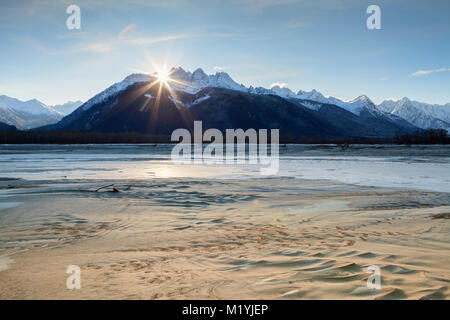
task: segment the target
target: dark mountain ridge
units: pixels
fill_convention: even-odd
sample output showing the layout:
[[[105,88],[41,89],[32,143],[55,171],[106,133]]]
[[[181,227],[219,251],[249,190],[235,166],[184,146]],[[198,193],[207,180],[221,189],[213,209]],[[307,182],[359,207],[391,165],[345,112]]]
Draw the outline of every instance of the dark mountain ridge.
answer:
[[[280,129],[280,137],[288,137],[296,140],[310,137],[330,139],[350,137],[380,138],[391,137],[398,133],[408,133],[418,129],[403,120],[363,111],[359,116],[335,105],[297,99],[290,99],[271,94],[264,95],[229,89],[213,87],[205,87],[195,93],[183,90],[172,91],[145,81],[139,81],[107,96],[97,103],[84,104],[57,123],[36,129],[43,131],[132,132],[144,134],[170,135],[176,128],[185,128],[192,130],[194,120],[202,120],[203,129],[214,128],[224,131],[229,128],[234,129],[241,128],[245,130],[249,128],[260,129]]]

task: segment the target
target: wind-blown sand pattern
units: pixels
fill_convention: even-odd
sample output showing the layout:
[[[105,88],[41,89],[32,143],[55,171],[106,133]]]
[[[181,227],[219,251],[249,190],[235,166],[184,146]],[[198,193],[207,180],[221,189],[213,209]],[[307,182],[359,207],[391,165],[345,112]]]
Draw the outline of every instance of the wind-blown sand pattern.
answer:
[[[153,178],[142,179],[54,179],[46,180],[0,179],[1,203],[7,203],[0,212],[0,299],[286,299],[448,299],[450,295],[450,193],[350,185],[337,182],[283,177],[234,179],[180,178]],[[68,265],[78,265],[81,269],[81,290],[67,290],[66,285]],[[381,270],[381,291],[369,290],[366,285],[369,265],[378,265]]]

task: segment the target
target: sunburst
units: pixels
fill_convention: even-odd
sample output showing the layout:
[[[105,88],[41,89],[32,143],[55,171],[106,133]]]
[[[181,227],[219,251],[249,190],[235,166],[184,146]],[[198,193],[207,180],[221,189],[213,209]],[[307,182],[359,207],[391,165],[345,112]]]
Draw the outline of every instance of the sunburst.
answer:
[[[155,86],[158,86],[156,97],[148,98],[144,104],[141,108],[143,111],[151,102],[153,99],[153,107],[150,112],[150,120],[152,126],[156,125],[156,120],[157,122],[160,107],[160,103],[163,89],[165,88],[173,99],[172,101],[180,101],[175,91],[177,89],[176,84],[180,85],[183,87],[192,87],[192,84],[176,79],[172,78],[172,74],[177,70],[175,68],[169,69],[167,67],[167,62],[161,65],[157,65],[151,62],[154,71],[151,75],[154,77],[154,81],[134,92],[133,97],[133,101],[146,92],[146,91]],[[187,114],[184,110],[184,108],[179,108],[179,112],[187,126],[193,121]],[[176,85],[172,88],[171,84]]]
[[[169,88],[170,88],[169,84],[169,80],[170,81],[174,80],[170,78],[170,74],[171,75],[173,71],[172,70],[168,70],[166,65],[165,64],[161,67],[156,67],[155,65],[156,73],[155,73],[158,83],[159,81],[161,86],[163,85]]]

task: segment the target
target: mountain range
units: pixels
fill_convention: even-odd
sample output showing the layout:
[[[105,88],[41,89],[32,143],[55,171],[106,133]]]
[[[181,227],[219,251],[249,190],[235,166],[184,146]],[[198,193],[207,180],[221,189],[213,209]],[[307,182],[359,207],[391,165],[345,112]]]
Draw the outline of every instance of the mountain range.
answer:
[[[378,108],[383,111],[393,115],[396,115],[404,119],[418,127],[424,129],[430,128],[439,129],[444,129],[450,132],[450,103],[443,105],[435,105],[409,100],[406,96],[402,99],[397,101],[391,100],[386,100],[379,104]]]
[[[60,120],[66,115],[70,114],[83,103],[80,101],[74,102],[70,101],[62,105],[49,106],[35,99],[27,101],[21,101],[21,100],[3,95],[0,95],[0,122],[23,130],[30,129],[58,122]]]
[[[135,132],[153,134],[169,134],[175,129],[181,127],[191,128],[193,120],[203,120],[203,129],[212,128],[224,129],[229,128],[280,128],[280,134],[294,138],[311,137],[333,138],[338,137],[364,137],[371,138],[392,136],[398,132],[407,133],[420,129],[435,128],[450,129],[450,104],[441,106],[421,103],[404,98],[398,101],[386,100],[377,106],[367,96],[362,95],[350,101],[346,101],[333,97],[328,97],[315,90],[294,92],[286,87],[274,86],[268,89],[261,87],[247,87],[236,82],[225,72],[218,72],[209,76],[200,68],[191,73],[178,66],[170,71],[170,90],[164,86],[159,91],[159,84],[153,85],[157,78],[157,74],[133,74],[104,90],[65,116],[58,122],[53,120],[65,112],[69,113],[73,105],[65,109],[61,106],[48,107],[36,100],[24,102],[33,106],[28,109],[15,107],[10,103],[10,109],[24,110],[30,114],[36,110],[47,110],[39,114],[55,117],[48,124],[37,130],[70,130],[116,132]],[[20,129],[25,126],[16,124],[1,114],[2,99],[0,99],[0,122],[16,125]]]

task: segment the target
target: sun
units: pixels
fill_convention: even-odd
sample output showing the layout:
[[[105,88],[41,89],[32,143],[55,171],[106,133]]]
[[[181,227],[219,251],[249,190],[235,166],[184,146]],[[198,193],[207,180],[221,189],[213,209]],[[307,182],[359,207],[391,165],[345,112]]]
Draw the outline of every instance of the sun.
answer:
[[[160,67],[155,66],[155,73],[157,80],[161,85],[168,86],[168,82],[171,81],[170,74],[171,73],[169,69],[167,67],[165,63],[163,66],[158,66]]]
[[[170,79],[170,75],[169,71],[165,70],[160,70],[156,72],[156,75],[158,79],[161,83],[167,84],[167,83]]]
[[[134,94],[135,99],[145,94],[148,99],[143,99],[143,104],[140,109],[143,110],[149,106],[150,110],[149,114],[151,126],[156,126],[160,109],[170,104],[166,103],[168,98],[175,106],[186,125],[190,125],[191,121],[190,117],[184,112],[185,106],[181,99],[178,97],[177,92],[193,87],[193,85],[178,78],[176,73],[180,67],[177,68],[173,67],[169,69],[166,63],[162,64],[156,64],[150,60],[149,62],[153,68],[152,69],[147,66],[146,71],[137,71],[143,73],[144,73],[150,76],[152,80],[151,82],[139,89],[139,93]],[[149,90],[153,88],[151,92]],[[162,100],[165,103],[161,103]]]

